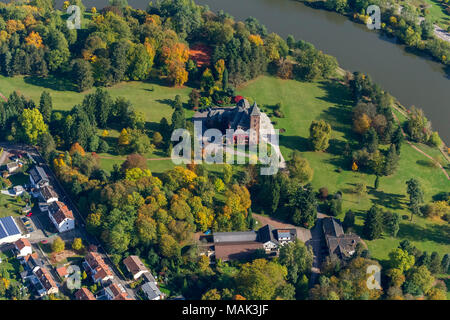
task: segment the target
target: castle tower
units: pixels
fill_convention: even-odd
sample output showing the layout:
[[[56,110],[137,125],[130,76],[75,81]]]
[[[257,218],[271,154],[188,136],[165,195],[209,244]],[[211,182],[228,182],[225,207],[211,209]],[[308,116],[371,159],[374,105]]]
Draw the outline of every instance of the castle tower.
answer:
[[[257,105],[255,101],[254,103],[250,114],[250,127],[251,131],[250,132],[249,143],[253,144],[257,144],[259,143],[260,123],[261,114],[260,110]]]

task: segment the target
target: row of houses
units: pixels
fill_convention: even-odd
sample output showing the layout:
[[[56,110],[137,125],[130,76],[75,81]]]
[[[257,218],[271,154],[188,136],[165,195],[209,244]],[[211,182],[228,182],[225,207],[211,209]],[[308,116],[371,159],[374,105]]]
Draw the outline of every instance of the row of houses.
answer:
[[[24,271],[20,274],[22,279],[30,282],[36,291],[37,295],[41,297],[45,295],[54,294],[58,293],[59,289],[53,277],[40,258],[37,253],[33,253],[31,244],[25,237],[15,242],[15,251],[20,262],[24,269]]]
[[[73,213],[67,206],[66,204],[59,200],[59,197],[57,193],[51,185],[48,176],[43,168],[39,166],[36,166],[31,169],[29,173],[33,194],[35,197],[39,198],[39,209],[43,212],[47,212],[50,220],[54,225],[59,233],[71,230],[75,228],[75,221]]]

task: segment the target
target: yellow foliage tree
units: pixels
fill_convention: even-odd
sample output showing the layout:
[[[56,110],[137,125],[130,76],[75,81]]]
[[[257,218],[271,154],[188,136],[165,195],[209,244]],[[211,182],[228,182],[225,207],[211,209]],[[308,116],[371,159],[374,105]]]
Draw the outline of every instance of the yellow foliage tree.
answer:
[[[364,134],[370,127],[371,123],[371,119],[364,113],[362,115],[357,118],[354,119],[353,124],[354,131],[360,134]]]
[[[124,146],[129,144],[130,142],[130,138],[128,133],[126,129],[124,128],[123,128],[120,134],[118,139],[118,143],[120,146]]]
[[[25,39],[27,45],[32,45],[36,47],[37,48],[43,48],[44,46],[42,43],[42,39],[38,32],[36,32],[32,31]]]
[[[215,67],[216,72],[218,76],[218,81],[222,83],[223,73],[225,69],[225,61],[223,59],[219,59],[216,63],[214,67]]]
[[[358,169],[358,167],[356,163],[356,162],[353,162],[352,166],[352,170],[355,171],[359,170]]]
[[[250,34],[248,38],[250,42],[251,42],[258,46],[262,46],[264,43],[264,42],[260,35],[256,35]]]
[[[96,7],[92,7],[91,9],[91,13],[94,14],[98,13],[97,12],[97,11]]]

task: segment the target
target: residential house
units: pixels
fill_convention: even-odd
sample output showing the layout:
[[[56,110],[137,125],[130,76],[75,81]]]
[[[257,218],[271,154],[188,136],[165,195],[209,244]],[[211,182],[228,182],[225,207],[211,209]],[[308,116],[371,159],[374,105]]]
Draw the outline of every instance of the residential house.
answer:
[[[214,249],[214,255],[216,259],[222,259],[223,261],[234,260],[240,260],[248,258],[258,250],[262,250],[268,254],[277,254],[279,247],[289,242],[295,241],[296,237],[296,229],[275,229],[269,225],[265,225],[265,226],[256,231],[230,232],[217,232],[213,234]]]
[[[35,188],[39,189],[45,186],[49,186],[49,180],[48,176],[43,168],[39,166],[35,166],[30,170],[29,174],[30,178],[30,182],[33,188]]]
[[[64,279],[68,277],[69,275],[69,274],[66,267],[65,266],[61,266],[63,267],[56,268],[56,271],[58,275],[59,275],[61,279]]]
[[[158,287],[155,283],[151,282],[146,282],[141,286],[141,290],[148,300],[161,300],[163,297],[163,295]]]
[[[51,203],[48,207],[48,214],[50,219],[53,223],[59,232],[63,232],[71,230],[75,228],[75,220],[72,211],[68,209],[68,208],[64,203],[59,201],[56,201]]]
[[[21,167],[21,164],[17,162],[9,162],[11,163],[7,163],[6,168],[7,166],[8,173],[11,174]]]
[[[137,279],[141,277],[144,273],[149,273],[149,271],[143,263],[138,256],[132,255],[124,259],[123,262],[128,271],[133,275],[133,279]]]
[[[40,197],[41,201],[47,204],[49,204],[53,202],[58,201],[58,195],[53,188],[54,187],[49,186],[45,186],[41,188],[40,189]]]
[[[16,222],[12,216],[8,216],[6,217],[0,218],[0,245],[6,243],[13,243],[22,238],[22,235],[20,230]]]
[[[104,283],[114,278],[113,274],[109,267],[108,267],[99,253],[95,252],[89,252],[86,256],[84,262],[83,260],[83,265],[87,273],[91,276],[95,284],[99,282],[103,284]]]
[[[341,223],[339,220],[332,217],[327,217],[322,219],[322,227],[329,255],[336,255],[339,259],[344,260],[348,259],[355,253],[357,244],[362,240],[358,235],[354,234],[345,234]]]
[[[23,194],[25,191],[25,189],[20,185],[18,185],[13,187],[13,191],[15,196],[19,196]]]
[[[99,295],[98,299],[101,300],[132,300],[129,296],[128,294],[121,284],[117,283],[113,283],[106,287],[105,287]]]
[[[55,294],[59,292],[59,290],[53,278],[48,270],[44,267],[38,267],[34,272],[35,275],[41,284],[45,291],[45,294]]]
[[[75,294],[76,301],[77,300],[96,300],[95,296],[93,294],[89,289],[85,288],[80,288]]]
[[[20,257],[24,257],[28,255],[32,254],[32,248],[31,244],[28,239],[24,238],[21,238],[15,242],[15,247],[18,252],[17,256]]]

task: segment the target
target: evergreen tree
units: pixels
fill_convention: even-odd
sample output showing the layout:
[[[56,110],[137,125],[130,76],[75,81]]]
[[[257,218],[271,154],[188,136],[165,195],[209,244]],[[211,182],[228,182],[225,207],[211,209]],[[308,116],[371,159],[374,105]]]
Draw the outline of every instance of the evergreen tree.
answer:
[[[371,240],[377,239],[381,237],[383,230],[383,215],[381,211],[377,206],[373,206],[367,213],[364,224],[363,231],[364,236],[368,239]]]
[[[441,260],[439,255],[438,252],[434,251],[435,252],[432,252],[430,259],[429,269],[431,273],[435,274],[439,274],[441,271]]]
[[[385,212],[384,215],[384,224],[386,233],[393,237],[396,237],[398,233],[400,226],[400,217],[397,213]]]
[[[43,91],[41,95],[40,100],[39,109],[43,117],[45,123],[49,123],[51,119],[52,107],[52,99],[50,95],[47,91]]]
[[[93,86],[94,82],[92,68],[89,62],[81,59],[76,59],[72,64],[72,72],[73,80],[79,92],[82,92],[89,89]]]
[[[407,186],[407,192],[409,196],[410,199],[409,204],[410,210],[412,211],[411,220],[411,222],[413,218],[413,214],[420,214],[420,204],[423,203],[423,192],[420,185],[419,181],[413,178],[406,182]]]
[[[391,144],[387,155],[385,160],[384,171],[384,175],[388,176],[394,173],[398,165],[399,157],[397,153],[396,148],[394,144]]]
[[[441,269],[443,273],[448,274],[450,271],[449,266],[450,268],[450,253],[449,255],[448,253],[444,255],[442,260],[441,263]]]
[[[365,146],[367,148],[368,152],[373,153],[377,150],[378,150],[378,136],[374,128],[371,127],[364,136]]]
[[[400,126],[394,131],[391,141],[393,145],[394,144],[395,145],[397,154],[400,155],[400,151],[401,145],[403,142],[404,141],[404,137],[401,129]]]

